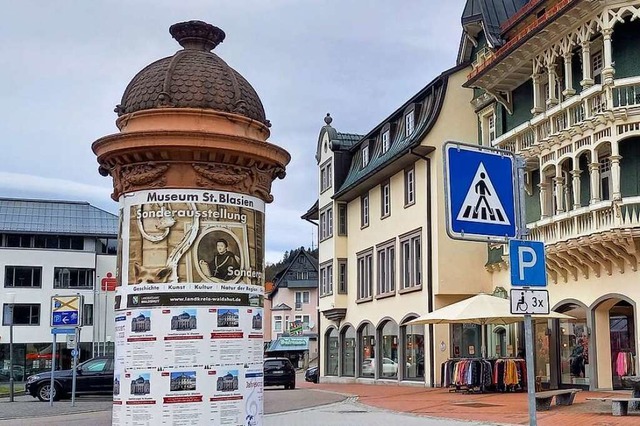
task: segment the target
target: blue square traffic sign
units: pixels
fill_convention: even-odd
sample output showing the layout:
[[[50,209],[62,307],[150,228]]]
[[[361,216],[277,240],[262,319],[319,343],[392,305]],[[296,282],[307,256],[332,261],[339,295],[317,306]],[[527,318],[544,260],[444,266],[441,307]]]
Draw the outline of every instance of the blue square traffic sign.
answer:
[[[515,164],[513,154],[507,151],[455,142],[446,142],[444,149],[446,206],[447,210],[447,232],[451,238],[480,241],[505,241],[516,236],[515,179]]]
[[[80,325],[79,320],[79,316],[77,311],[58,311],[53,313],[52,318],[52,327],[65,326],[76,326]]]
[[[511,275],[511,284],[514,286],[532,286],[543,287],[547,285],[546,264],[544,243],[539,241],[509,240],[509,252]]]

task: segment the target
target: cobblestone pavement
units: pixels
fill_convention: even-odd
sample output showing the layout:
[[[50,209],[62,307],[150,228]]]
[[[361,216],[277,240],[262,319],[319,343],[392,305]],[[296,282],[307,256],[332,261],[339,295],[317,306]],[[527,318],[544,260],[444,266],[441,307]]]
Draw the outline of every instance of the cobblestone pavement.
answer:
[[[37,399],[27,395],[16,396],[14,403],[9,402],[9,398],[4,398],[0,399],[0,420],[13,419],[18,419],[34,417],[45,417],[101,411],[110,411],[112,406],[112,401],[109,396],[91,397],[88,396],[76,398],[76,406],[73,408],[70,400],[55,401],[52,408],[48,402],[42,402]],[[16,424],[25,425],[25,422],[19,422]]]
[[[495,423],[485,423],[466,421],[458,421],[454,420],[419,416],[382,410],[356,402],[355,398],[350,398],[342,402],[314,408],[278,414],[267,415],[264,422],[264,426],[298,426],[302,425],[309,426],[387,426],[391,425],[414,426],[466,426],[495,425]]]
[[[465,394],[449,392],[445,389],[436,389],[391,385],[339,384],[315,384],[299,382],[296,390],[265,389],[265,426],[301,425],[354,425],[399,424],[403,426],[422,425],[508,425],[528,425],[527,393],[505,393]],[[15,403],[9,403],[7,398],[0,398],[0,426],[42,426],[45,417],[47,426],[110,426],[111,402],[109,397],[78,397],[76,407],[71,407],[70,401],[58,401],[52,407],[29,396],[18,396]],[[586,397],[628,396],[629,392],[579,392],[573,405],[562,407],[553,405],[550,411],[536,413],[539,426],[623,426],[640,425],[640,412],[631,412],[627,417],[612,417],[610,402],[588,401]],[[348,401],[336,402],[348,397]]]
[[[392,412],[379,409],[357,403],[353,397],[341,402],[301,410],[265,415],[264,426],[330,426],[387,426],[391,425],[414,426],[472,426],[489,425],[489,423],[470,422],[431,418]],[[77,414],[70,414],[50,417],[46,415],[46,422],[41,418],[30,417],[26,419],[0,420],[0,426],[40,426],[44,423],[48,426],[111,426],[111,411],[100,411]]]

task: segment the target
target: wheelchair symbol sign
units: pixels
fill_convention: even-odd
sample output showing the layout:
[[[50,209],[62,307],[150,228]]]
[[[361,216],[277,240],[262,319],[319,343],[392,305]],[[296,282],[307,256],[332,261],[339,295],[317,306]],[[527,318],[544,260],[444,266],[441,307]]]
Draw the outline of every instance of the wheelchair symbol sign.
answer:
[[[512,289],[510,293],[511,314],[543,314],[547,315],[550,311],[549,306],[549,296],[547,290]]]

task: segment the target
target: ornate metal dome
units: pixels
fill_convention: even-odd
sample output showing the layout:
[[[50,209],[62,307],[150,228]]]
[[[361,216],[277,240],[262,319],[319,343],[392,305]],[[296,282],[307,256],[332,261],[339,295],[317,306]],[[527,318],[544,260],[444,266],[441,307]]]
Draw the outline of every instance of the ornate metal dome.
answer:
[[[201,21],[189,21],[171,25],[169,32],[183,48],[170,57],[164,58],[152,63],[140,71],[131,81],[124,92],[121,103],[114,109],[118,116],[143,110],[166,107],[181,108],[203,108],[241,115],[260,122],[268,126],[263,106],[256,92],[246,79],[215,54],[210,51],[225,39],[225,33],[221,29]]]

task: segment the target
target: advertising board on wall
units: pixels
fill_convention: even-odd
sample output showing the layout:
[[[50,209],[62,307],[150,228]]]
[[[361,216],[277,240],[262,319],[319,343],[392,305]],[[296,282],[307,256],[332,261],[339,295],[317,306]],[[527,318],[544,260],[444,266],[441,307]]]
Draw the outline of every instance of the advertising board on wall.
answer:
[[[264,252],[264,202],[257,197],[222,191],[177,190],[152,190],[124,194],[121,198],[121,247],[118,263],[120,271],[116,300],[116,358],[113,424],[132,425],[191,425],[238,424],[259,426],[264,405],[262,396]]]

